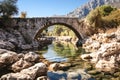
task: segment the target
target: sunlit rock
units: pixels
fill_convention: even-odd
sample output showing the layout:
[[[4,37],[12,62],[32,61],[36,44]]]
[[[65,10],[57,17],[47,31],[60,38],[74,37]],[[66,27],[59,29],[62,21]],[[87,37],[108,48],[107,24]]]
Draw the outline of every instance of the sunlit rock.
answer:
[[[19,73],[10,73],[2,76],[1,79],[2,80],[7,80],[5,79],[10,80],[35,80],[35,78],[41,76],[45,76],[47,73],[47,69],[45,64],[43,63],[38,63],[33,66],[26,69],[21,70]]]
[[[19,73],[24,74],[30,75],[33,80],[36,76],[43,76],[47,74],[47,68],[45,64],[43,63],[38,63],[33,66],[26,69],[24,69]]]
[[[48,68],[49,71],[57,71],[59,68],[59,63],[52,63],[54,64],[50,64],[50,66]]]
[[[33,80],[30,76],[26,74],[16,73],[8,73],[10,74],[3,75],[1,78],[1,80]]]
[[[120,32],[118,29],[116,32],[108,33],[110,34],[104,33],[102,33],[96,34],[91,37],[87,39],[83,47],[85,50],[91,52],[90,54],[85,54],[81,55],[81,58],[84,60],[89,60],[91,62],[96,64],[96,66],[95,67],[100,70],[103,71],[112,71],[113,69],[117,69],[120,65],[119,66],[120,56],[120,41],[119,43],[120,39],[119,31]],[[98,43],[99,43],[99,47],[95,44]],[[93,49],[95,50],[92,50]]]
[[[29,67],[32,66],[32,63],[26,61],[21,58],[20,60],[14,63],[11,67],[14,72],[18,72],[21,71],[21,70]]]
[[[10,65],[19,60],[18,55],[17,57],[17,53],[3,49],[0,49],[0,68],[2,68],[4,66]]]
[[[38,77],[37,80],[47,80],[47,76],[40,76],[42,77]]]
[[[24,60],[28,61],[29,62],[39,62],[40,60],[40,56],[34,52],[28,52],[30,53],[26,53],[24,56]]]

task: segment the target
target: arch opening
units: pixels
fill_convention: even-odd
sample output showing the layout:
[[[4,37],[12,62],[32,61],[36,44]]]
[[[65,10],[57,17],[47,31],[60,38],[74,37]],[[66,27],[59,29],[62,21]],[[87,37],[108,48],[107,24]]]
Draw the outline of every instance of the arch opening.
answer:
[[[53,23],[55,24],[51,24],[43,26],[38,30],[34,37],[34,39],[38,39],[36,38],[40,37],[40,34],[44,31],[42,30],[46,30],[48,27],[56,25],[61,25],[66,27],[73,31],[79,40],[82,40],[82,38],[80,34],[73,26],[63,23]]]

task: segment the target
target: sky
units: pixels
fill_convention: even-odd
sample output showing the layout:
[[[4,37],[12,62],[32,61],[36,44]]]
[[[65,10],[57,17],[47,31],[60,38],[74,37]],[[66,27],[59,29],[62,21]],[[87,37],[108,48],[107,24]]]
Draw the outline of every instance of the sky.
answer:
[[[71,12],[75,9],[88,2],[90,0],[18,0],[17,5],[19,10],[19,14],[18,15],[19,17],[21,12],[25,12],[27,13],[27,17],[49,17],[55,15],[65,15],[70,12]]]

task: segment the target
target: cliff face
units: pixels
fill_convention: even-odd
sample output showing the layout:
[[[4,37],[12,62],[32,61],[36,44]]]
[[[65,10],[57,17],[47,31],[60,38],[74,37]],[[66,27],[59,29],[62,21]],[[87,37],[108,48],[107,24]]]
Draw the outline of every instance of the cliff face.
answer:
[[[68,17],[75,17],[84,18],[90,11],[94,9],[98,6],[100,6],[106,4],[119,8],[120,8],[120,0],[90,0],[90,1],[86,3],[86,4],[82,6],[67,14]]]

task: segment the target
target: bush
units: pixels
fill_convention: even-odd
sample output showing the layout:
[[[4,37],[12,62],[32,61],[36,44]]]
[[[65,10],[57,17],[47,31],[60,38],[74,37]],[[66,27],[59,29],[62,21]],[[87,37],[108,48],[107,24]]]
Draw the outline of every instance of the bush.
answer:
[[[100,7],[98,7],[98,8],[102,16],[106,16],[110,14],[110,13],[115,10],[117,9],[109,5],[104,5]]]
[[[98,8],[96,8],[96,9],[91,11],[86,18],[87,22],[93,27],[97,27],[101,26],[101,16],[100,12]]]
[[[104,23],[106,27],[115,27],[119,25],[120,25],[120,10],[114,10],[116,11],[112,11],[108,16],[103,17]]]
[[[116,8],[112,7],[108,5],[102,5],[104,6],[97,7],[97,8],[93,10],[87,15],[86,20],[90,25],[91,26],[95,28],[106,28],[104,27],[108,28],[106,27],[112,27],[120,25],[120,17],[119,13],[120,15],[120,10],[119,10]]]

